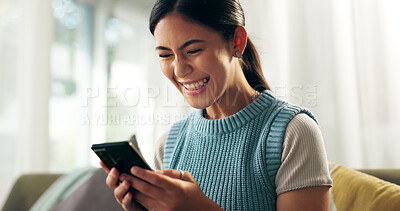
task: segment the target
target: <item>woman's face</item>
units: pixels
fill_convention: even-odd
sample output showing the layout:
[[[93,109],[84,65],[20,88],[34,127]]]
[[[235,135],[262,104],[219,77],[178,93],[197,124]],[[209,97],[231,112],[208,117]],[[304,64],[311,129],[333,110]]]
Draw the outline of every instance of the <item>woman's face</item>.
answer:
[[[172,13],[160,20],[155,29],[154,35],[156,43],[156,49],[159,55],[161,69],[163,73],[177,88],[191,106],[200,109],[204,109],[215,103],[229,88],[233,81],[234,74],[228,72],[233,68],[233,53],[232,48],[219,33],[209,28],[193,22],[188,21],[176,13]]]

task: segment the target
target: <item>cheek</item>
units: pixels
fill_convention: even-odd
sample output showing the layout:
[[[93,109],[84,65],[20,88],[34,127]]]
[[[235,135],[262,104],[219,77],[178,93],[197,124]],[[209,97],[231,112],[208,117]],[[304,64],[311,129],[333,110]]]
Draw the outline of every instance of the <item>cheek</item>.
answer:
[[[168,67],[168,65],[164,62],[160,62],[160,68],[165,76],[168,78],[170,77],[168,76],[172,73],[171,72]]]
[[[171,69],[171,65],[167,62],[160,62],[160,67],[163,74],[176,86],[177,86],[177,84],[174,78],[174,71],[172,67]]]
[[[229,69],[229,58],[224,51],[224,53],[217,51],[211,53],[204,56],[201,61],[198,62],[198,65],[201,65],[204,70],[214,77],[218,78],[222,78],[226,77],[228,69]]]
[[[169,80],[173,80],[174,76],[173,78],[174,71],[172,67],[171,66],[170,62],[166,61],[160,61],[160,67],[163,73]]]

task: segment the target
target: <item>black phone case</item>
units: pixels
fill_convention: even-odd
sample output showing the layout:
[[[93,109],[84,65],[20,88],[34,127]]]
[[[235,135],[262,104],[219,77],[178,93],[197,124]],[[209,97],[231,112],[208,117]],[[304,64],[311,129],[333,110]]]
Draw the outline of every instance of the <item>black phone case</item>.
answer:
[[[132,144],[131,142],[127,141],[120,142],[114,142],[99,144],[93,144],[91,148],[103,162],[107,167],[109,169],[116,167],[120,173],[125,173],[131,175],[130,170],[132,166],[138,166],[142,168],[152,170],[150,167],[138,151]]]

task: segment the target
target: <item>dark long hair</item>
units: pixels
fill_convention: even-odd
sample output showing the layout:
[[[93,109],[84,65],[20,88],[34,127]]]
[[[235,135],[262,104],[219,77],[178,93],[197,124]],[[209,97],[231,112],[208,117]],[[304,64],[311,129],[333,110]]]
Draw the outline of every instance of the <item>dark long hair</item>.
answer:
[[[151,15],[149,21],[149,27],[152,34],[154,35],[155,28],[158,23],[163,17],[172,12],[176,12],[186,18],[213,29],[218,32],[228,41],[233,39],[234,33],[237,26],[245,26],[245,18],[243,10],[240,4],[239,0],[157,0],[151,12]],[[247,81],[250,85],[250,86],[259,91],[270,90],[270,88],[263,75],[259,55],[254,45],[248,37],[247,39],[247,44],[241,60],[241,66]]]

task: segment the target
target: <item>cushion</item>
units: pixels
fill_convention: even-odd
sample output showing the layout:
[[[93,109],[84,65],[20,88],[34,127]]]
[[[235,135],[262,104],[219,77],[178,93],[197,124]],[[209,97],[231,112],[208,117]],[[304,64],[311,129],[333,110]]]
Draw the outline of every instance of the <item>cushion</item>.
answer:
[[[103,169],[97,169],[94,173],[87,181],[66,198],[54,206],[52,210],[61,211],[82,210],[89,211],[93,210],[94,211],[119,210],[123,210],[121,206],[117,202],[113,194],[113,190],[108,187],[105,182],[107,174],[105,173]]]
[[[355,170],[350,169],[340,165],[338,165],[332,173],[333,183],[332,192],[335,205],[338,210],[363,210],[367,211],[384,210],[399,210],[400,206],[400,186],[363,173]]]
[[[29,211],[36,211],[51,210],[57,203],[61,201],[67,197],[88,180],[98,168],[88,167],[83,168],[79,168],[74,170],[69,173],[62,176],[53,183],[40,197],[32,206]]]
[[[19,177],[15,183],[2,209],[4,211],[27,210],[29,210],[36,201],[46,190],[49,186],[61,176],[61,174],[26,174]]]

